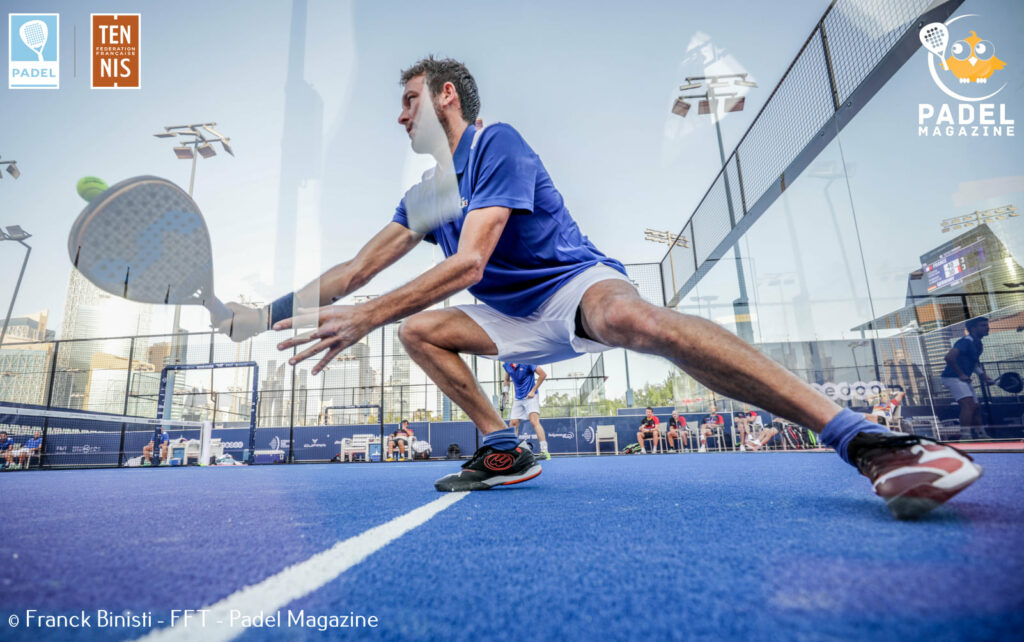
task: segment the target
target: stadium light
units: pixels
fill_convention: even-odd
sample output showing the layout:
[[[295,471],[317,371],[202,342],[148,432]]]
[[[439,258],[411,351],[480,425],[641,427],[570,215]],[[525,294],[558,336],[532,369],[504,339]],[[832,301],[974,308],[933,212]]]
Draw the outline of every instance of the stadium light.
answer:
[[[971,213],[942,220],[940,224],[943,233],[955,230],[965,229],[992,221],[1005,220],[1011,218],[1015,218],[1020,216],[1015,206],[1011,204],[980,211],[975,211]]]
[[[17,162],[12,160],[13,161],[0,161],[0,165],[6,165],[6,171],[12,178],[17,179],[19,178],[21,174],[20,170],[17,166]],[[2,173],[0,173],[0,178],[2,178]]]
[[[688,248],[688,239],[683,235],[678,235],[667,230],[663,231],[659,230],[654,230],[649,228],[644,230],[645,240],[658,243],[662,243],[673,246]]]

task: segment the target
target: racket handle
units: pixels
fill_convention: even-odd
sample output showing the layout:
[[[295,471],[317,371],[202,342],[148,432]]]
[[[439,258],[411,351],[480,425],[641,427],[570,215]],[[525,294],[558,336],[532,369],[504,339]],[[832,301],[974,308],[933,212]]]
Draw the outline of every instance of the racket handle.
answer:
[[[211,315],[211,319],[214,325],[219,325],[221,322],[232,319],[234,313],[223,303],[219,299],[215,298],[210,302],[206,303],[205,306],[209,311]]]

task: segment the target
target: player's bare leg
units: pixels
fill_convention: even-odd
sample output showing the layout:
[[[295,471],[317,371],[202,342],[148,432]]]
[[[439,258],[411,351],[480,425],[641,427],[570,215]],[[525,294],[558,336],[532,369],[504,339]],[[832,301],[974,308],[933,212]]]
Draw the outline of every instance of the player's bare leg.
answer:
[[[400,329],[399,336],[408,353],[438,387],[465,412],[484,436],[483,443],[470,460],[463,464],[460,470],[435,481],[435,489],[445,492],[485,490],[499,486],[517,484],[537,477],[542,471],[531,450],[517,445],[517,438],[490,402],[459,354],[497,355],[497,347],[483,329],[458,308],[420,312],[405,320]]]
[[[541,449],[542,453],[548,453],[546,435],[540,421],[539,414],[535,412],[531,412],[529,415],[529,420],[537,436]],[[550,455],[545,455],[546,458],[550,459]]]
[[[508,428],[503,419],[488,399],[460,354],[497,355],[497,347],[483,329],[460,309],[449,309],[423,311],[406,319],[400,327],[399,338],[410,356],[442,391],[465,412],[484,435]]]
[[[739,338],[707,320],[651,305],[642,299],[633,286],[619,279],[598,282],[588,289],[581,302],[583,326],[587,334],[605,344],[668,358],[690,375],[713,390],[788,419],[813,430],[845,460],[871,480],[875,492],[885,500],[892,513],[899,519],[917,518],[961,492],[979,478],[983,470],[965,453],[922,437],[890,433],[849,410],[844,410],[771,359],[767,358]]]
[[[704,385],[731,398],[764,408],[770,412],[792,419],[819,432],[840,411],[840,407],[772,360],[766,357],[735,335],[707,320],[650,304],[641,298],[632,285],[620,280],[609,280],[596,283],[587,290],[581,302],[584,330],[603,344],[666,357]]]
[[[510,426],[514,431],[517,437],[518,437],[518,428],[520,421],[519,419],[512,419],[509,423]]]

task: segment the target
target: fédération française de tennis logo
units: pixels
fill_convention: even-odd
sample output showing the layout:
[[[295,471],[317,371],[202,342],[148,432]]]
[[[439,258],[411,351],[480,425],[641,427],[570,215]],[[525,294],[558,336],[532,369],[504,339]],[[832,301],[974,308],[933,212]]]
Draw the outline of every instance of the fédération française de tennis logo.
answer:
[[[59,89],[59,14],[19,14],[11,13],[9,17],[9,89],[37,88]]]
[[[1000,85],[1000,73],[1008,64],[996,56],[996,44],[984,38],[984,26],[967,19],[978,18],[977,14],[965,14],[951,19],[945,23],[936,22],[925,25],[919,32],[920,41],[929,53],[927,60],[928,70],[937,88],[958,103],[933,105],[926,103],[919,104],[918,119],[918,135],[936,137],[963,137],[1014,136],[1014,119],[1007,117],[1005,103],[988,102],[1006,87],[1005,79]]]
[[[141,88],[141,51],[140,47],[141,29],[141,14],[91,14],[90,43],[91,61],[90,65],[91,83],[92,88],[112,89]]]

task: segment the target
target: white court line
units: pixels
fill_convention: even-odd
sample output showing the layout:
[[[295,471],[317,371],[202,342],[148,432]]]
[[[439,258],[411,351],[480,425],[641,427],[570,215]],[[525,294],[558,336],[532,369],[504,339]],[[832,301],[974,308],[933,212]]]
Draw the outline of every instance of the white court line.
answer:
[[[269,615],[290,603],[317,590],[386,545],[429,520],[438,513],[465,497],[469,492],[456,492],[446,494],[435,500],[387,522],[341,542],[254,585],[246,587],[218,602],[206,607],[205,626],[201,626],[198,614],[191,615],[186,626],[180,621],[176,626],[155,630],[139,640],[186,640],[227,641],[248,630],[237,622],[234,627],[230,627],[230,615],[233,610],[251,616],[263,612]]]

